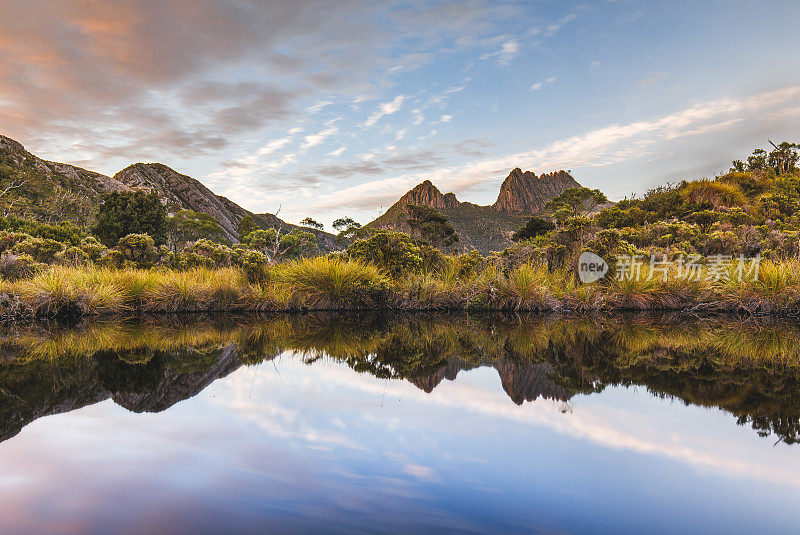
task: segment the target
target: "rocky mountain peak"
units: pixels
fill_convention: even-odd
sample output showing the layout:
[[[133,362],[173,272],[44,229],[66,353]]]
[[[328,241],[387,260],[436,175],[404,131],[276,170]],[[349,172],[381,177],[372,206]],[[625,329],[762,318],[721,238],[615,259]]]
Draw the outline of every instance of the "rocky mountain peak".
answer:
[[[408,205],[427,206],[436,209],[440,209],[455,208],[460,204],[456,197],[453,193],[442,194],[440,190],[429,180],[425,180],[401,197],[397,204],[400,205]]]
[[[556,172],[544,173],[540,176],[531,171],[523,171],[517,167],[510,173],[501,186],[500,192],[497,200],[492,207],[496,210],[505,212],[524,213],[531,213],[541,210],[547,201],[559,195],[567,189],[581,186],[568,172],[561,170]]]

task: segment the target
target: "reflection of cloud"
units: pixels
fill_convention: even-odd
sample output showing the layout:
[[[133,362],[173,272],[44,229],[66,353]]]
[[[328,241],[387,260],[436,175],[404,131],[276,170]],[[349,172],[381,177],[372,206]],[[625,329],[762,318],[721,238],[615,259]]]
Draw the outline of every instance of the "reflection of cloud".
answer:
[[[719,429],[700,427],[697,423],[687,429],[687,433],[676,432],[675,422],[693,420],[709,413],[703,409],[673,405],[667,400],[656,399],[644,392],[639,394],[620,388],[632,400],[623,409],[600,404],[584,406],[574,404],[570,415],[562,414],[555,403],[542,400],[519,407],[513,404],[497,386],[477,387],[466,379],[469,374],[496,372],[483,369],[461,372],[457,381],[440,384],[430,395],[417,389],[409,390],[406,381],[381,382],[380,388],[375,388],[378,380],[368,375],[356,374],[344,365],[315,365],[304,371],[302,380],[311,384],[324,381],[327,388],[344,396],[344,392],[354,390],[366,395],[380,395],[380,399],[402,398],[408,403],[415,401],[425,406],[435,405],[443,409],[464,411],[489,418],[510,420],[518,424],[543,426],[556,432],[578,439],[584,439],[604,447],[667,458],[682,463],[726,475],[800,486],[800,475],[787,470],[779,456],[771,456],[776,465],[767,464],[760,460],[749,460],[731,443],[726,443],[714,434]],[[626,408],[643,406],[639,396],[644,396],[664,414],[654,423],[649,412]],[[688,419],[683,414],[674,416],[674,422],[669,421],[675,411],[695,411]],[[327,431],[318,430],[306,437],[326,436]],[[426,474],[424,468],[415,468],[415,477]],[[283,361],[286,367],[300,366],[296,361]],[[259,387],[268,392],[272,387],[265,384]],[[404,472],[407,466],[417,464],[404,460]],[[737,432],[752,434],[750,430],[741,428]],[[264,381],[275,381],[278,377],[267,377]],[[282,386],[288,388],[283,375]],[[333,438],[327,444],[337,444]],[[375,420],[372,425],[380,424],[380,420]]]

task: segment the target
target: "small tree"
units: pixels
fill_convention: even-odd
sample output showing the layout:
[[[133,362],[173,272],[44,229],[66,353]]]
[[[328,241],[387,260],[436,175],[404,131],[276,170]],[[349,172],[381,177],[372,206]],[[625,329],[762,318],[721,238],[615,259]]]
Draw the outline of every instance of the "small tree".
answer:
[[[166,209],[155,192],[147,193],[137,191],[135,192],[115,192],[105,195],[99,209],[94,233],[106,246],[113,246],[122,238],[130,234],[148,234],[157,246],[166,243],[167,233],[167,213]]]
[[[577,216],[590,213],[599,205],[606,203],[608,200],[604,194],[598,189],[591,189],[583,187],[566,189],[562,194],[552,199],[545,204],[545,210],[560,216],[558,220],[565,220],[569,217]]]
[[[517,241],[521,241],[531,239],[546,234],[555,229],[555,225],[551,220],[536,216],[532,216],[528,221],[524,227],[516,231],[512,236],[512,240]]]
[[[362,226],[360,223],[358,223],[349,217],[344,217],[335,220],[332,225],[338,233],[338,237],[347,239],[355,237],[358,233]]]
[[[324,226],[323,224],[317,221],[310,217],[305,217],[300,223],[301,225],[319,230],[323,230]]]
[[[424,206],[409,205],[407,208],[408,212],[407,223],[411,229],[414,236],[430,244],[435,247],[445,248],[457,242],[459,238],[454,229],[446,217],[440,212],[430,207]]]
[[[177,250],[187,243],[203,239],[214,241],[219,239],[222,236],[223,230],[218,221],[212,216],[206,213],[197,212],[190,210],[181,210],[169,219],[169,240],[173,250]]]
[[[255,222],[252,216],[247,215],[238,223],[237,228],[237,232],[239,239],[239,241],[243,242],[246,236],[250,233],[260,228]]]

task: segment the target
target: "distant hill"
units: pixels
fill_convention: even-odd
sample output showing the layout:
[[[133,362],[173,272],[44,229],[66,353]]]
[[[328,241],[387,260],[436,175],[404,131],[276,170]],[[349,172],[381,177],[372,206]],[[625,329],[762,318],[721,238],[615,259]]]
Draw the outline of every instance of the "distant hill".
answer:
[[[299,227],[285,222],[273,214],[255,214],[224,197],[215,194],[196,179],[179,173],[164,164],[156,163],[139,163],[129,166],[111,177],[66,164],[46,161],[26,151],[22,144],[0,134],[0,192],[10,186],[18,186],[13,189],[13,205],[10,201],[12,196],[0,197],[0,215],[13,215],[50,222],[70,220],[82,225],[90,225],[93,221],[103,194],[114,191],[130,191],[135,190],[156,191],[170,213],[186,209],[210,214],[218,220],[223,230],[223,237],[233,242],[237,241],[236,225],[249,214],[262,228],[279,228],[287,231]],[[315,233],[321,250],[328,251],[338,248],[335,237],[329,233],[303,227],[307,231]]]
[[[563,170],[538,176],[530,171],[523,172],[520,168],[515,168],[502,183],[497,201],[490,206],[482,206],[467,202],[460,202],[452,192],[444,194],[427,179],[405,194],[383,214],[367,225],[373,228],[388,228],[396,230],[407,230],[408,205],[427,206],[438,210],[446,216],[459,236],[459,245],[467,249],[476,249],[483,253],[505,249],[510,245],[513,232],[522,227],[531,216],[541,210],[547,201],[559,195],[569,188],[581,186],[568,172]]]

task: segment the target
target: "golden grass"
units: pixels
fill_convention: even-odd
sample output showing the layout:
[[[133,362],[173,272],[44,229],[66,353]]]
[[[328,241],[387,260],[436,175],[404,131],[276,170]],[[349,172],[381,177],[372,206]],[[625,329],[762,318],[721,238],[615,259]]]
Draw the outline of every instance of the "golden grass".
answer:
[[[156,269],[148,270],[53,266],[28,279],[0,282],[0,315],[6,317],[72,315],[133,315],[147,312],[278,311],[296,310],[389,309],[409,310],[440,309],[467,309],[543,311],[642,310],[695,310],[800,315],[800,261],[761,262],[758,279],[740,278],[734,267],[720,280],[710,280],[707,271],[690,280],[673,272],[663,281],[659,273],[649,277],[649,266],[643,264],[638,278],[618,280],[611,278],[592,284],[581,284],[571,271],[549,271],[544,265],[522,265],[507,273],[492,262],[474,274],[462,275],[451,267],[394,280],[372,265],[336,258],[320,257],[289,262],[271,267],[269,275],[263,282],[253,283],[237,268],[199,268],[183,271]]]

